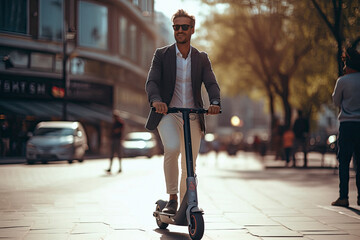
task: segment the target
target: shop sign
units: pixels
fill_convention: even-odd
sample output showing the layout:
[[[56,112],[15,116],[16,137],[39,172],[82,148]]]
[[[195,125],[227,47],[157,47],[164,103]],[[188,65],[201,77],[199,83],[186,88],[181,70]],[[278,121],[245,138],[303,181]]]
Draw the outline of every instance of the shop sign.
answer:
[[[74,100],[79,100],[83,101],[94,102],[107,105],[112,107],[113,99],[113,87],[107,85],[95,83],[86,82],[75,80],[71,80],[68,95],[69,99]]]
[[[27,78],[25,77],[21,79],[17,76],[16,78],[0,78],[0,97],[23,98],[42,98],[40,99],[49,98],[57,98],[62,97],[62,94],[59,94],[59,90],[61,93],[61,85],[56,83],[57,80],[49,79],[41,79]]]

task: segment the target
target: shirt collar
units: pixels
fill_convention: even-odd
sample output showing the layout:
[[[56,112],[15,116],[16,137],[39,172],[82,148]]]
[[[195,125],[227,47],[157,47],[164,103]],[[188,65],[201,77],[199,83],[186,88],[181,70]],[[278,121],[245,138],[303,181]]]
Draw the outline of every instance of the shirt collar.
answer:
[[[177,44],[175,44],[176,50],[176,55],[182,58],[182,55],[177,46]],[[192,47],[193,46],[190,46],[190,50],[187,58],[191,57]]]

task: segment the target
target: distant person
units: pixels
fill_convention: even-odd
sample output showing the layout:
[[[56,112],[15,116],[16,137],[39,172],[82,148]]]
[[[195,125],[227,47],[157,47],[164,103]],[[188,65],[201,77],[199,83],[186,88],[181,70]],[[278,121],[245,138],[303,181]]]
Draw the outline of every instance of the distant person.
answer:
[[[261,141],[260,137],[257,135],[255,135],[253,141],[253,151],[257,153],[260,153],[260,149]]]
[[[298,110],[298,117],[295,121],[293,128],[293,131],[295,135],[294,150],[293,154],[294,162],[296,161],[295,155],[297,151],[298,151],[300,147],[304,155],[304,162],[303,167],[307,167],[307,161],[308,163],[307,154],[307,142],[309,131],[309,123],[308,119],[304,118],[301,110]]]
[[[282,159],[282,139],[283,127],[280,123],[280,121],[279,119],[275,119],[274,124],[272,128],[272,139],[273,149],[275,153],[275,160],[279,160]]]
[[[219,139],[215,138],[213,142],[212,140],[212,149],[214,150],[216,158],[216,160],[218,159],[218,155],[220,151],[221,147],[221,143],[220,143]]]
[[[339,178],[340,182],[339,187],[339,197],[336,201],[332,202],[332,206],[349,206],[348,194],[349,190],[349,167],[352,156],[355,156],[353,158],[356,174],[356,182],[358,194],[357,197],[357,204],[360,205],[360,171],[358,167],[360,160],[360,52],[356,49],[356,45],[360,42],[360,37],[354,44],[345,51],[343,55],[344,59],[344,71],[345,75],[338,78],[332,96],[334,104],[340,108],[340,112],[338,118],[340,122],[338,142],[338,151],[337,156],[339,163]]]
[[[114,110],[113,113],[113,123],[111,135],[111,148],[110,165],[108,169],[106,171],[109,173],[111,173],[112,166],[113,160],[114,157],[117,156],[119,160],[119,168],[118,173],[121,173],[122,169],[121,159],[122,157],[122,153],[121,140],[123,132],[124,126],[124,122],[121,118],[120,116],[120,112],[118,110]]]
[[[7,156],[10,151],[10,141],[11,133],[8,121],[6,120],[3,122],[2,122],[0,130],[1,142],[1,156]]]
[[[292,153],[295,136],[294,132],[289,128],[291,127],[287,127],[284,132],[283,135],[283,146],[285,155],[286,165],[288,167],[290,163],[290,156],[292,156],[293,162],[293,167],[296,167],[296,163]]]

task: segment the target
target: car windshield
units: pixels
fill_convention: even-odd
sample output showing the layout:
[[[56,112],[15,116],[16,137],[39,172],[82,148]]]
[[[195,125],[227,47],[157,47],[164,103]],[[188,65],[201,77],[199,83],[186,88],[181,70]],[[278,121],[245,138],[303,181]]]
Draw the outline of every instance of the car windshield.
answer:
[[[62,136],[73,135],[74,133],[74,129],[68,128],[47,128],[43,127],[45,128],[39,128],[35,130],[34,135],[37,136]]]

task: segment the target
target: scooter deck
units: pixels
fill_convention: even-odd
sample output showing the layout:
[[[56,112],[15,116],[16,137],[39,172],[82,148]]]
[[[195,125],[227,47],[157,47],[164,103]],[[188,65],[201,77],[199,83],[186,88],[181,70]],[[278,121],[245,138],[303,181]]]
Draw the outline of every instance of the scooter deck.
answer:
[[[154,217],[156,217],[160,215],[162,215],[170,217],[174,217],[176,215],[174,214],[166,213],[164,212],[156,211],[153,213]]]

